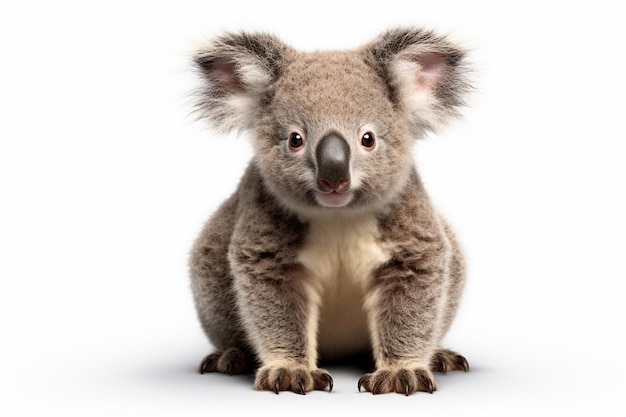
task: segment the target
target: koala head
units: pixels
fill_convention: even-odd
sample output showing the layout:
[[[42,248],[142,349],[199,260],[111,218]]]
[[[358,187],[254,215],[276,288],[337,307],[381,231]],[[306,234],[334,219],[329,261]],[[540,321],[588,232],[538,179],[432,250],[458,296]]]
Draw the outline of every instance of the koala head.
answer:
[[[374,211],[384,209],[407,183],[413,168],[412,149],[413,142],[427,131],[436,129],[457,113],[464,93],[469,89],[466,77],[465,53],[445,38],[429,31],[407,28],[391,30],[358,49],[343,51],[299,52],[270,34],[234,33],[222,35],[197,53],[194,60],[203,80],[203,88],[199,91],[198,109],[201,115],[224,132],[242,128],[252,134],[255,155],[254,159],[267,189],[285,207],[303,216],[337,212]]]

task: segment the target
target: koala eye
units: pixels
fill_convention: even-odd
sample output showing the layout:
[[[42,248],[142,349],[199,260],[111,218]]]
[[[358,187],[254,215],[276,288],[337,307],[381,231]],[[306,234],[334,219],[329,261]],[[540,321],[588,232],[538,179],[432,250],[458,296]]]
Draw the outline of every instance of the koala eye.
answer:
[[[366,150],[370,150],[374,147],[375,143],[375,137],[373,133],[368,131],[369,132],[364,133],[361,138],[361,144]]]
[[[303,146],[304,145],[304,141],[303,137],[300,133],[296,132],[292,132],[289,137],[289,146],[291,150],[296,151],[300,150]]]

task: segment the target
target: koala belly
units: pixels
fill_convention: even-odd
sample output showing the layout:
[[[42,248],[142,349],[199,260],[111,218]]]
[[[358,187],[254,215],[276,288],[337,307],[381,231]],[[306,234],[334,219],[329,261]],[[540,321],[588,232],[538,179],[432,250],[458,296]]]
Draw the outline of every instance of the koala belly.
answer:
[[[376,218],[372,216],[330,218],[311,220],[306,242],[299,255],[299,261],[307,269],[313,306],[312,311],[320,312],[310,320],[310,340],[317,340],[317,351],[321,359],[332,359],[371,351],[368,323],[368,316],[364,306],[367,295],[365,289],[375,270],[388,260],[389,256],[380,240]]]

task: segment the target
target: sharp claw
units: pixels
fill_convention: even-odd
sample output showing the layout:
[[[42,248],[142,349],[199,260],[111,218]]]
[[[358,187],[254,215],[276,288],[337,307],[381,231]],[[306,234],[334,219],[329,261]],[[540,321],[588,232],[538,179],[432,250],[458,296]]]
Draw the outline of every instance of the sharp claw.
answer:
[[[405,384],[405,395],[408,396],[409,396],[409,388],[408,384]]]
[[[334,386],[334,382],[332,377],[330,375],[326,374],[325,373],[324,377],[327,381],[329,385],[329,393],[332,392]]]
[[[302,395],[306,395],[306,394],[303,383],[301,381],[298,383],[298,387],[299,391],[298,393]]]
[[[462,360],[462,364],[464,372],[469,372],[470,369],[467,361],[463,356]]]
[[[363,376],[358,380],[357,387],[358,387],[358,391],[361,392],[361,388],[364,380],[366,377],[367,376]]]
[[[430,379],[428,382],[428,391],[431,395],[434,391],[434,386],[432,381]]]
[[[207,355],[202,361],[199,367],[199,373],[202,374],[206,373],[209,362],[209,357],[212,355]]]
[[[280,391],[280,382],[277,380],[275,384],[275,393],[278,395]]]

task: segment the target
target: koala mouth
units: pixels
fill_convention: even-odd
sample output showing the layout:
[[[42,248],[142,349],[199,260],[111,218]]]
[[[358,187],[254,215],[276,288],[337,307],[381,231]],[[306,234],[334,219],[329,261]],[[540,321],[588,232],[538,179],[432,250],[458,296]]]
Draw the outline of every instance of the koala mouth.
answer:
[[[341,207],[345,206],[351,202],[353,198],[354,193],[350,190],[346,191],[341,191],[339,192],[334,190],[329,192],[316,191],[315,196],[316,199],[319,204],[325,207]]]

